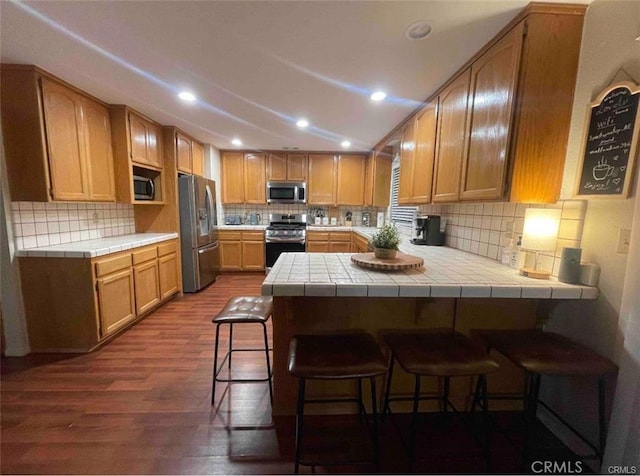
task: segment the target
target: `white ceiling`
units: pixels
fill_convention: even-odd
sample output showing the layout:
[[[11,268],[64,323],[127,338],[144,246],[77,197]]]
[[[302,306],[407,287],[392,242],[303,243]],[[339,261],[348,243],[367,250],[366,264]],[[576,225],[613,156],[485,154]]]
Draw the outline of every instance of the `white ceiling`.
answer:
[[[243,140],[243,148],[272,149],[295,147],[306,150],[339,150],[342,139],[351,140],[353,150],[368,150],[411,112],[527,4],[527,0],[347,1],[58,1],[17,3],[0,0],[1,62],[35,64],[107,102],[115,104],[127,104],[163,124],[178,126],[198,139],[222,149],[234,148],[229,141],[235,136]],[[411,42],[403,37],[403,30],[415,20],[428,20],[433,29],[428,39]],[[186,104],[176,98],[178,90],[190,89],[199,97],[195,104]],[[390,95],[383,103],[371,103],[368,95],[379,87]],[[306,117],[312,125],[303,132],[293,124],[300,117]]]

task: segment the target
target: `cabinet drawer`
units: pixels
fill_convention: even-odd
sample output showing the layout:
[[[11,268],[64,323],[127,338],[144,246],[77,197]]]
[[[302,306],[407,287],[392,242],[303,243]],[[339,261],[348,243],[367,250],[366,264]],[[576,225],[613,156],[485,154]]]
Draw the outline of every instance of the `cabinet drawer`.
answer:
[[[103,259],[95,262],[96,270],[96,276],[99,277],[130,267],[132,263],[130,254],[127,254],[116,257]]]
[[[329,233],[327,232],[317,232],[313,231],[313,232],[309,231],[311,232],[308,232],[306,237],[307,241],[329,241]]]
[[[241,241],[241,232],[239,231],[219,231],[219,239],[222,241]]]
[[[158,256],[164,256],[166,255],[177,251],[177,242],[174,240],[169,242],[158,245],[157,249],[158,251]]]
[[[264,236],[263,232],[259,231],[243,231],[242,234],[242,240],[245,241],[262,241],[264,240]]]
[[[331,232],[330,235],[330,241],[351,241],[351,232]]]
[[[368,239],[365,238],[359,235],[355,234],[354,237],[353,241],[357,246],[366,248],[368,244]]]
[[[156,245],[148,248],[143,248],[139,250],[133,251],[132,254],[133,264],[136,265],[143,262],[148,261],[157,257],[157,252]]]

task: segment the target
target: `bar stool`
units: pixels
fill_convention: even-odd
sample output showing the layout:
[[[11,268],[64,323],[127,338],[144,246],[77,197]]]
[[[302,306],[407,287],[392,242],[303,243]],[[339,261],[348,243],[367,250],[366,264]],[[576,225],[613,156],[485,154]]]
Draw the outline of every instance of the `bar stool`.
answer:
[[[272,372],[269,353],[270,349],[268,342],[266,323],[271,315],[273,307],[271,296],[243,296],[230,298],[224,307],[212,321],[216,325],[211,404],[214,405],[215,399],[216,382],[226,382],[247,383],[264,382],[268,381],[270,400],[273,404],[272,379]],[[231,361],[233,352],[252,352],[254,351],[265,352],[267,377],[260,379],[231,379]],[[232,341],[233,337],[233,324],[259,323],[263,328],[264,348],[241,348],[233,349]],[[218,367],[218,352],[220,327],[224,324],[229,324],[229,348],[222,361]],[[228,360],[229,379],[222,379],[218,376]]]
[[[385,334],[383,338],[391,351],[391,363],[388,375],[383,412],[391,414],[390,401],[413,401],[413,406],[408,447],[409,463],[409,472],[415,463],[415,449],[419,401],[424,400],[440,400],[443,406],[443,411],[447,412],[449,407],[458,415],[458,410],[449,399],[449,385],[451,377],[473,376],[477,378],[473,404],[481,398],[483,411],[483,451],[489,464],[489,455],[487,425],[488,413],[486,382],[486,374],[497,370],[499,366],[494,360],[477,348],[465,336],[450,329],[431,329],[427,330],[393,331]],[[413,397],[389,397],[395,360],[405,372],[413,374],[415,380]],[[443,394],[438,396],[421,396],[421,380],[423,376],[444,378]]]
[[[523,451],[523,466],[527,462],[530,449],[530,431],[535,420],[538,402],[594,451],[594,454],[583,458],[598,459],[601,464],[606,442],[605,402],[605,387],[604,376],[618,372],[617,366],[609,360],[559,334],[535,330],[479,330],[474,332],[486,342],[488,350],[493,348],[525,371],[526,379],[525,383],[524,404],[525,428]],[[542,375],[592,377],[598,377],[599,444],[597,448],[544,402],[539,399],[540,379]]]
[[[375,377],[387,372],[386,360],[374,338],[369,334],[360,332],[328,335],[296,335],[290,342],[288,362],[288,372],[299,379],[296,419],[295,473],[298,473],[300,465],[336,464],[336,462],[303,460],[302,452],[304,407],[306,403],[320,403],[353,402],[358,404],[360,415],[366,416],[362,395],[362,379],[369,378],[371,388],[372,424],[369,428],[373,452],[373,462],[377,469],[379,464],[377,408]],[[320,399],[307,399],[305,395],[307,380],[348,380],[355,379],[358,383],[358,398]],[[363,464],[369,461],[342,461],[338,464]]]

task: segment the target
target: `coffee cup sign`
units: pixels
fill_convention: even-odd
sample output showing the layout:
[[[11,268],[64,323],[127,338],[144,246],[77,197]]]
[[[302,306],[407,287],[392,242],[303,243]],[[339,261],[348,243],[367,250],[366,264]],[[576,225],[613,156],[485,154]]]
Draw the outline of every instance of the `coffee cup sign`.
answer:
[[[576,198],[592,198],[601,197],[605,198],[627,197],[638,143],[640,87],[628,82],[623,82],[612,85],[602,92],[588,107],[585,137],[581,165],[576,184],[575,194]]]

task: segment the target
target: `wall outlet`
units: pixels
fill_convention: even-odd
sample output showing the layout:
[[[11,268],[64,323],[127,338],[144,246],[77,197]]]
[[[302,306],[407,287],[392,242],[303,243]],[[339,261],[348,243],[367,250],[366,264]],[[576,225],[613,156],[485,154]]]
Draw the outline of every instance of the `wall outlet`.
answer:
[[[93,212],[92,215],[92,220],[94,224],[96,224],[100,221],[99,220],[98,212]]]
[[[617,253],[624,254],[628,254],[630,245],[630,229],[620,229],[618,234]]]
[[[512,221],[508,221],[504,223],[505,230],[503,231],[508,232],[513,232],[514,223]]]

